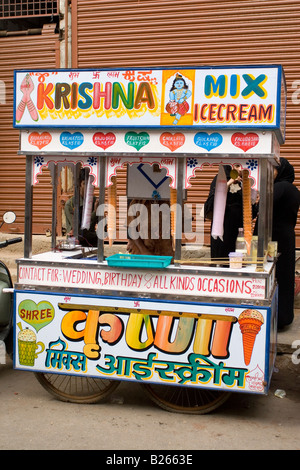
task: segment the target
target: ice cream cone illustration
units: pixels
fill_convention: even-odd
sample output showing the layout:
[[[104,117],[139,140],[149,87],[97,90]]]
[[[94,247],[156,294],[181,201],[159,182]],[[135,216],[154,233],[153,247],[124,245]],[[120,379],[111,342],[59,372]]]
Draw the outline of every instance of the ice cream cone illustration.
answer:
[[[261,326],[264,322],[263,316],[256,310],[250,309],[245,309],[240,315],[238,319],[243,339],[244,360],[246,365],[249,365],[251,358],[256,336],[260,332]]]

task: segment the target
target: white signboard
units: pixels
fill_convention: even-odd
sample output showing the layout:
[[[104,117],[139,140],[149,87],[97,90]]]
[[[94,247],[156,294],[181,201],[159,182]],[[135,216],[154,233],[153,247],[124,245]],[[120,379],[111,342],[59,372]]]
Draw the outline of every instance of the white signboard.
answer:
[[[18,273],[18,282],[23,285],[67,287],[78,287],[82,288],[122,292],[132,292],[175,295],[182,296],[188,295],[198,297],[209,297],[262,300],[267,297],[266,287],[266,279],[254,275],[247,277],[241,277],[233,272],[231,276],[213,275],[204,271],[199,274],[184,272],[176,272],[174,268],[164,269],[160,274],[157,270],[145,269],[134,269],[134,273],[127,269],[99,267],[95,269],[83,268],[75,265],[62,267],[45,265],[29,266],[20,262]]]
[[[175,384],[191,387],[199,387],[246,392],[266,393],[271,359],[268,349],[274,338],[269,341],[272,321],[270,308],[247,308],[240,306],[220,306],[183,302],[167,302],[138,299],[83,296],[25,291],[16,291],[15,307],[15,342],[14,367],[18,369],[126,380]],[[247,328],[250,324],[255,330],[254,341],[247,347]]]
[[[211,67],[172,69],[66,70],[33,70],[15,71],[14,108],[14,127],[57,127],[61,128],[98,127],[158,127],[220,129],[244,129],[255,128],[276,130],[280,139],[284,141],[285,91],[284,75],[281,66],[254,66]]]
[[[60,130],[50,129],[39,131],[32,129],[21,131],[20,149],[22,153],[40,154],[49,153],[80,154],[115,155],[120,156],[124,154],[138,157],[142,154],[162,154],[169,156],[180,154],[197,154],[205,156],[211,156],[228,154],[245,158],[251,155],[266,156],[279,155],[279,148],[272,132],[254,131],[218,131],[210,132],[185,130],[181,131],[164,131],[145,128],[139,131],[133,130],[117,130],[112,129],[108,131],[100,130],[95,131],[87,130]]]

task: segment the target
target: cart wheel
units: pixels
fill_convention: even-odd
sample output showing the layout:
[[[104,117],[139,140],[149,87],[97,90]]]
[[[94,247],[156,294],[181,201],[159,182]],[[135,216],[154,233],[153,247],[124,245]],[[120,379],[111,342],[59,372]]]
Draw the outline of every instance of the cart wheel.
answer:
[[[220,391],[215,391],[207,389],[203,389],[192,387],[191,388],[171,385],[141,384],[146,392],[153,401],[155,403],[162,408],[168,411],[180,413],[193,414],[203,414],[208,413],[217,408],[227,400],[231,394],[230,392]]]
[[[81,404],[82,403],[88,404],[95,403],[102,401],[118,387],[120,381],[114,380],[69,375],[45,373],[35,373],[35,375],[40,384],[50,393],[61,401]]]

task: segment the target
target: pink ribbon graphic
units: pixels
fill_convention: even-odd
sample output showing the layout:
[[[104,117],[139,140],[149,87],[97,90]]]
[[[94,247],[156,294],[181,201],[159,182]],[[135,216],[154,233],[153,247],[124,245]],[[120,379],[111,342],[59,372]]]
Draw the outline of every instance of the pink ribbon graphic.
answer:
[[[33,120],[36,121],[39,119],[38,114],[34,104],[33,103],[30,96],[34,88],[34,85],[31,78],[29,74],[26,74],[26,75],[21,84],[20,88],[23,94],[23,96],[17,108],[16,113],[16,122],[20,122],[25,110],[26,106],[27,106],[30,115]]]

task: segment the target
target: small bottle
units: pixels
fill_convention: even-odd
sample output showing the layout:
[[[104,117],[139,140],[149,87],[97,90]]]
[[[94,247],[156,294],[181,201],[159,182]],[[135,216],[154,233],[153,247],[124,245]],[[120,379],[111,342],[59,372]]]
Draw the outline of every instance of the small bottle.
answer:
[[[247,253],[247,247],[244,236],[244,232],[243,228],[239,228],[236,243],[236,247],[235,251],[243,253],[244,257],[244,259],[246,259]]]
[[[258,236],[254,236],[252,237],[251,246],[251,260],[253,264],[256,264],[257,262],[257,254],[258,240]]]
[[[270,241],[268,244],[267,261],[274,261],[277,255],[278,243],[274,241]]]

